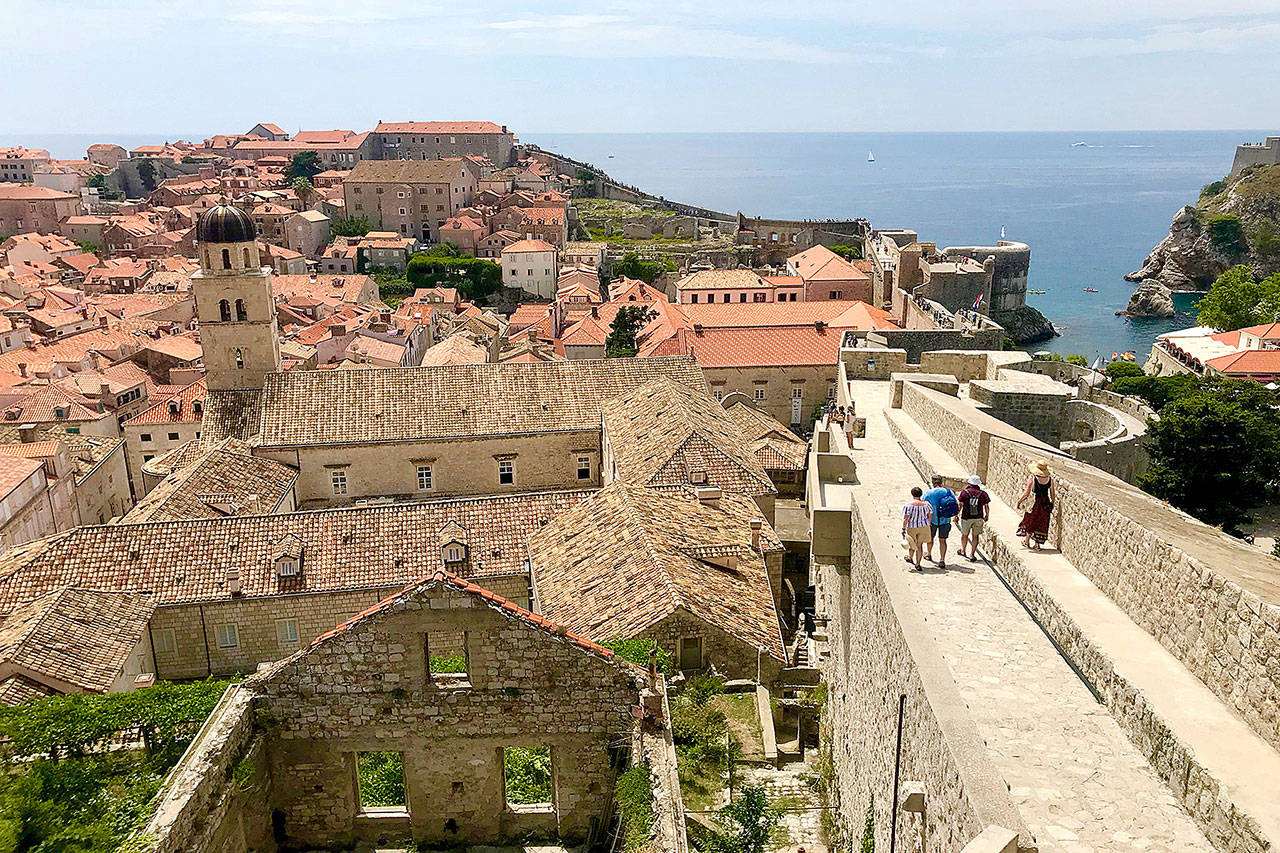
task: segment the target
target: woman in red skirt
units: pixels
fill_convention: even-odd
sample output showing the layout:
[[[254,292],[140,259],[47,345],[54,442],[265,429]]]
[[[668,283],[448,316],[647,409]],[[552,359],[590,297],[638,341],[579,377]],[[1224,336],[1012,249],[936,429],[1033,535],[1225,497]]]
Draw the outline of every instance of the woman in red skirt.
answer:
[[[1030,510],[1025,512],[1017,531],[1018,535],[1022,536],[1024,547],[1031,548],[1034,539],[1034,549],[1038,551],[1048,538],[1050,518],[1056,501],[1056,487],[1047,463],[1043,460],[1032,463],[1029,467],[1031,473],[1023,493],[1015,506],[1020,510],[1034,494],[1034,501]]]

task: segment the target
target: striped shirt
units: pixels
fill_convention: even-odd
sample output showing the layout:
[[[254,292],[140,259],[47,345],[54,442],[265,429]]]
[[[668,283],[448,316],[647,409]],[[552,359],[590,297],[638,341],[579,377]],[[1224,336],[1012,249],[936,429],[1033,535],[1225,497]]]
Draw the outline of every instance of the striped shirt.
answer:
[[[930,523],[932,512],[931,508],[928,503],[911,504],[904,505],[905,526],[909,528],[914,528],[927,527]]]

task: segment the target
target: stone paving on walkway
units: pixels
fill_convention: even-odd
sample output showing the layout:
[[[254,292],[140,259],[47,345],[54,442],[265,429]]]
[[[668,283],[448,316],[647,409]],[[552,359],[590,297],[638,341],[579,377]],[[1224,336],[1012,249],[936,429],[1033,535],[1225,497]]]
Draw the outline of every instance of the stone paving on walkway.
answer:
[[[1209,851],[1214,849],[1105,709],[1101,706],[1033,620],[986,564],[948,560],[947,570],[931,568],[920,574],[910,573],[906,561],[899,561],[960,691],[1019,810],[1042,850],[1075,853],[1098,850]],[[897,554],[901,508],[911,486],[920,484],[920,476],[891,435],[882,412],[889,404],[890,382],[851,382],[859,416],[867,417],[867,437],[853,442],[859,482],[855,488],[873,501],[877,518],[867,520],[870,535],[892,540]],[[957,535],[950,558],[959,544]]]
[[[807,853],[825,853],[824,834],[821,827],[821,801],[805,778],[809,768],[804,763],[793,763],[778,769],[768,765],[739,765],[736,770],[735,787],[764,786],[768,802],[782,805],[786,810],[781,816],[779,824],[786,834],[786,841],[775,847],[774,850],[789,851],[803,847]]]

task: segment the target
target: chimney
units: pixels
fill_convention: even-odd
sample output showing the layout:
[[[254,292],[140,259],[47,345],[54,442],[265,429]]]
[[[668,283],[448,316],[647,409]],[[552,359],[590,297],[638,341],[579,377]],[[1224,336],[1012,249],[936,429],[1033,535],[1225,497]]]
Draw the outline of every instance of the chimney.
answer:
[[[37,425],[28,423],[19,426],[20,439],[22,443],[28,443],[36,440],[36,435]]]
[[[751,531],[751,546],[753,551],[760,551],[760,546],[761,533],[763,525],[763,519],[755,518],[749,522]]]
[[[590,310],[590,316],[595,319],[599,319],[599,314],[598,307],[593,305]]]
[[[697,498],[703,505],[715,508],[719,508],[722,494],[721,489],[714,487],[701,487],[696,489]]]
[[[105,380],[100,383],[99,397],[105,399],[111,395],[110,386]]]
[[[814,326],[818,334],[824,334],[826,330],[827,326],[827,322],[820,320],[815,320]]]
[[[694,323],[693,328],[694,334],[697,336],[702,336],[704,331],[703,324],[699,323]]]
[[[27,372],[28,366],[26,362],[21,362],[17,365],[20,376],[25,378],[28,374]]]
[[[105,314],[99,317],[99,327],[106,330],[108,323],[108,319]]]
[[[226,583],[228,591],[233,597],[237,597],[241,595],[241,577],[239,569],[235,567],[232,567],[227,570]]]

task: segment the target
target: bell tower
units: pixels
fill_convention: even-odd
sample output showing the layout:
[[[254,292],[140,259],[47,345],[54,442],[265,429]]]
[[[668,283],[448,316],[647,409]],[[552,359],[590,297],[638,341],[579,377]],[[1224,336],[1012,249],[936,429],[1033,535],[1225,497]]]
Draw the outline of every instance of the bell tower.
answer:
[[[191,278],[209,390],[261,390],[266,374],[279,371],[281,364],[270,269],[261,266],[253,221],[246,212],[221,199],[219,204],[202,213],[195,226],[200,268]]]

